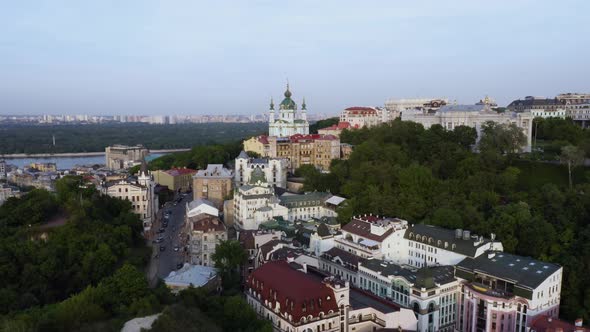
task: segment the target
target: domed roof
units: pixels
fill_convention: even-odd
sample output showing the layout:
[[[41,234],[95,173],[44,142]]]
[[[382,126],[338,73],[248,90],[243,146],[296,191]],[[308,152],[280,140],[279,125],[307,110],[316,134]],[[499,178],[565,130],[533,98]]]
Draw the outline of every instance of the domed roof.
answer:
[[[287,88],[284,94],[285,98],[283,100],[280,104],[280,109],[283,110],[296,110],[297,106],[295,102],[290,98],[292,94],[289,89],[289,85],[287,83]]]

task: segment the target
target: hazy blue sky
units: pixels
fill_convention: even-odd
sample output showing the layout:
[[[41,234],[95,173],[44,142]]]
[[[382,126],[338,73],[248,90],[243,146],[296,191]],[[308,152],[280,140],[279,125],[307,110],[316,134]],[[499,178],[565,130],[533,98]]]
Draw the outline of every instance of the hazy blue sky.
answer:
[[[266,110],[270,96],[280,100],[288,77],[296,102],[305,95],[310,112],[336,113],[344,107],[355,105],[381,105],[390,97],[444,96],[462,103],[473,103],[488,93],[502,104],[526,95],[552,96],[565,91],[590,92],[590,1],[517,1],[439,1],[345,1],[341,0],[257,1],[103,0],[65,1],[19,0],[4,2],[0,8],[0,114],[45,113],[138,114],[260,113]]]

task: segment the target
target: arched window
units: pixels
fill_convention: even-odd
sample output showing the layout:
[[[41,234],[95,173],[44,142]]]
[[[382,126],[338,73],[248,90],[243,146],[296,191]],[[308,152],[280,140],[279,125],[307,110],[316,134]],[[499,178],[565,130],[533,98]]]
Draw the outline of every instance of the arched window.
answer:
[[[428,311],[429,313],[434,311],[435,308],[434,303],[430,303],[428,307]]]
[[[415,302],[413,306],[413,310],[415,313],[419,313],[420,309],[420,308],[417,302]]]

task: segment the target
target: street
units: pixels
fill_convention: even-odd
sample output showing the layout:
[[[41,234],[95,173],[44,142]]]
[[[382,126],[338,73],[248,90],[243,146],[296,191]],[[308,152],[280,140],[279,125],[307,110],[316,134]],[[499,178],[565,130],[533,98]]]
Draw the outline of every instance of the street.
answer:
[[[164,228],[164,232],[156,234],[155,238],[163,237],[162,243],[151,243],[155,248],[152,258],[157,267],[157,278],[166,278],[172,270],[176,270],[178,264],[184,263],[184,248],[181,247],[181,240],[180,235],[183,227],[184,227],[186,203],[192,201],[192,194],[188,193],[178,204],[174,205],[174,201],[168,202],[163,208],[162,218],[156,224],[156,229]],[[168,218],[168,226],[163,228],[164,218],[166,211],[172,212]],[[178,251],[173,250],[175,247],[179,247]]]

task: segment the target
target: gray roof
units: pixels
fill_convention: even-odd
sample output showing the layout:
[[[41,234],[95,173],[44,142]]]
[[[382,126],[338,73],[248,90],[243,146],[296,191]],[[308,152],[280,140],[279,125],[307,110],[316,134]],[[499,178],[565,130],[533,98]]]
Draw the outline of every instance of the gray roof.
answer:
[[[325,200],[331,196],[331,194],[326,192],[310,192],[312,193],[298,194],[285,194],[279,197],[281,204],[287,206],[291,205],[295,203],[305,203],[308,205],[319,205],[323,204]]]
[[[483,241],[476,246],[474,244],[476,240],[471,236],[468,241],[461,238],[456,238],[454,230],[443,228],[431,225],[421,224],[409,225],[404,235],[404,239],[409,239],[411,234],[414,236],[412,240],[416,241],[415,237],[416,235],[425,236],[428,238],[426,242],[422,241],[419,241],[444,250],[456,252],[465,256],[474,257],[478,248],[487,244],[492,241],[483,237]],[[429,237],[433,239],[432,243],[428,242]],[[441,246],[438,245],[438,240],[441,240]],[[445,242],[449,244],[445,249]],[[455,245],[455,249],[453,249],[453,244]],[[473,233],[472,236],[476,236]]]
[[[434,283],[442,285],[455,281],[454,270],[454,266],[433,266],[420,269],[408,269],[396,264],[377,259],[370,259],[360,264],[366,268],[379,273],[384,276],[397,276],[402,277],[408,281],[409,283],[416,284],[419,278],[420,271],[427,272],[429,276],[431,275],[434,280]],[[428,271],[421,271],[426,270]]]
[[[204,170],[200,170],[193,176],[196,177],[221,178],[232,178],[233,176],[230,170],[224,168],[222,164],[208,164],[206,169]]]
[[[249,159],[249,155],[243,150],[242,150],[236,159]]]
[[[485,105],[446,105],[437,110],[437,112],[480,112],[489,110],[489,108]]]
[[[509,281],[528,288],[535,289],[551,275],[562,267],[556,264],[540,261],[529,257],[525,257],[496,251],[492,258],[487,255],[481,255],[476,258],[466,258],[455,267],[459,270],[464,270],[472,273],[476,272],[486,274],[501,279]]]
[[[213,203],[205,199],[199,198],[197,199],[192,201],[187,204],[188,205],[188,209],[191,210],[203,204],[207,205],[216,209],[217,209]]]

